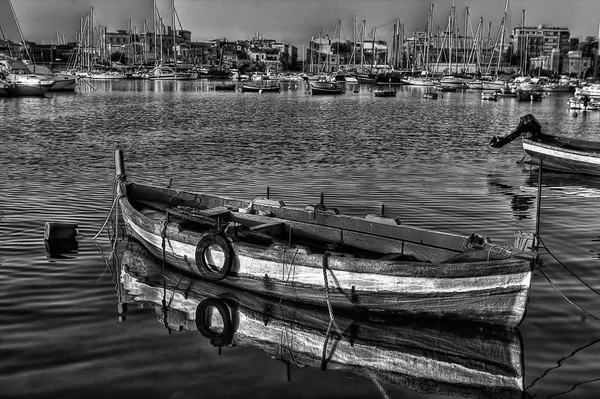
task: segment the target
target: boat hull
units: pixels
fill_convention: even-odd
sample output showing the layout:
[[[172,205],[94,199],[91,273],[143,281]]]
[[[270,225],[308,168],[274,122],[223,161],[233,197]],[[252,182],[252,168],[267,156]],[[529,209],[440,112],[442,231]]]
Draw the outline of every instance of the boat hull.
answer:
[[[543,168],[555,171],[562,172],[583,174],[596,176],[600,176],[600,155],[592,152],[580,151],[562,148],[555,145],[543,143],[527,139],[523,139],[523,149],[531,158],[533,164],[539,165],[543,158]]]
[[[76,75],[71,75],[55,74],[54,77],[55,83],[50,89],[50,91],[75,91],[78,85],[78,79]]]
[[[316,95],[341,94],[343,93],[343,87],[339,84],[335,82],[310,82],[310,86],[311,94]]]
[[[280,92],[282,88],[278,85],[269,85],[253,84],[242,84],[241,91],[244,92]]]
[[[219,283],[261,294],[321,306],[331,306],[337,309],[388,314],[475,321],[511,327],[517,326],[524,316],[530,288],[532,268],[530,260],[515,258],[490,260],[488,251],[475,260],[437,263],[354,258],[342,253],[311,253],[301,246],[289,246],[284,243],[261,246],[233,240],[228,246],[209,250],[197,255],[200,242],[207,233],[185,230],[174,221],[170,223],[164,215],[158,218],[148,217],[138,211],[125,196],[119,201],[127,233],[142,243],[155,256],[176,268],[200,277],[206,277],[206,271],[202,269],[205,256],[220,265],[229,256],[232,270]],[[314,230],[323,235],[341,234],[341,229],[320,227],[305,223],[265,216],[231,212],[230,221],[252,220],[258,223],[289,223],[289,229],[298,232]],[[344,242],[365,240],[365,235],[344,230]],[[140,192],[151,193],[153,188],[149,186],[135,185]],[[248,204],[232,199],[227,206],[242,207]],[[410,248],[411,243],[397,242],[398,247]],[[303,212],[281,208],[278,212],[299,213]]]
[[[8,96],[43,96],[49,91],[54,84],[54,80],[47,80],[37,77],[30,78],[24,77],[22,78],[16,78],[13,80],[7,80],[8,86],[6,89]]]

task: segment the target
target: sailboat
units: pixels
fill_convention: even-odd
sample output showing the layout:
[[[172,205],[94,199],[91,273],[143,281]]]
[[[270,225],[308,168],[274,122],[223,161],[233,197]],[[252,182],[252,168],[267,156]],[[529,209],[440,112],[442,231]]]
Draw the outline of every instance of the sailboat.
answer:
[[[177,72],[177,60],[176,49],[177,45],[176,38],[175,19],[176,17],[175,0],[171,0],[171,6],[173,41],[173,54],[174,68],[163,64],[162,55],[162,48],[161,51],[161,59],[154,69],[150,71],[148,78],[151,80],[195,80],[199,77],[197,72]],[[154,2],[155,15],[159,12]],[[161,26],[161,34],[160,40],[162,45],[162,23]],[[159,17],[161,21],[163,20]]]
[[[436,83],[430,75],[429,72],[429,52],[431,36],[431,27],[433,19],[433,11],[434,5],[432,4],[428,12],[428,16],[426,26],[426,33],[424,55],[423,65],[424,69],[419,76],[412,76],[407,79],[406,83],[413,86],[426,87],[436,86]]]
[[[0,83],[3,87],[3,92],[10,96],[33,96],[46,94],[55,83],[54,78],[50,76],[39,75],[29,70],[24,61],[9,56],[4,54],[0,54]],[[22,32],[12,4],[11,0],[7,0],[9,5],[22,43],[29,60],[31,60],[27,45]]]
[[[506,20],[509,4],[509,0],[506,0],[503,16],[494,47],[493,52],[498,51],[497,63],[493,80],[482,80],[482,86],[483,90],[504,90],[507,86],[507,81],[499,78],[498,76],[502,54],[504,48],[505,26]],[[488,67],[488,72],[491,68],[491,64],[494,58],[492,53]]]

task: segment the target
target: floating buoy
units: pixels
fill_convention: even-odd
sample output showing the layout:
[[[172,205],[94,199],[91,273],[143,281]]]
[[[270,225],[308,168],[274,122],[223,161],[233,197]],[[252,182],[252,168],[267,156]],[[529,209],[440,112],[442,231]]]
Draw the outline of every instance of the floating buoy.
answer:
[[[45,222],[44,235],[45,240],[50,241],[68,241],[75,240],[77,233],[77,229],[78,225],[74,223],[54,222]]]
[[[575,111],[573,114],[573,117],[577,117],[578,115],[577,111],[576,113]]]

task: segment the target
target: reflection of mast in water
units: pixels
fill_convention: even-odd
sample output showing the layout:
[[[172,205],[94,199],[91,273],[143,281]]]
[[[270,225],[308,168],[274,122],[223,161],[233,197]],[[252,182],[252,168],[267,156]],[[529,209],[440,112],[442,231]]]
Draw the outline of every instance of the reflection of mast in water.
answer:
[[[531,210],[537,196],[534,195],[521,193],[519,189],[509,185],[492,180],[490,180],[489,183],[491,193],[497,194],[498,193],[503,194],[510,197],[511,208],[513,211],[514,217],[519,220],[528,219],[532,219]]]
[[[131,240],[123,258],[120,279],[123,301],[152,304],[159,316],[159,320],[170,330],[197,330],[217,348],[240,346],[257,348],[288,365],[350,372],[371,378],[381,390],[383,384],[390,384],[419,392],[468,397],[523,397],[523,372],[522,343],[519,331],[465,322],[454,322],[450,325],[434,320],[396,318],[392,321],[373,321],[360,314],[336,313],[333,317],[324,309],[257,295],[197,279],[161,267],[159,261],[144,252],[141,246]]]

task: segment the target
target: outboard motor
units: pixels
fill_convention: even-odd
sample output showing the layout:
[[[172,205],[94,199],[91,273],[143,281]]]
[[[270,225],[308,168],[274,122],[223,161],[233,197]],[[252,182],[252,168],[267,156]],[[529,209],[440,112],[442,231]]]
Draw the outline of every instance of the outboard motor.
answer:
[[[536,134],[541,132],[541,125],[534,115],[530,114],[521,117],[519,124],[516,129],[507,135],[503,137],[493,136],[489,144],[492,147],[496,148],[500,148],[512,141],[521,135],[522,133],[529,132]]]

